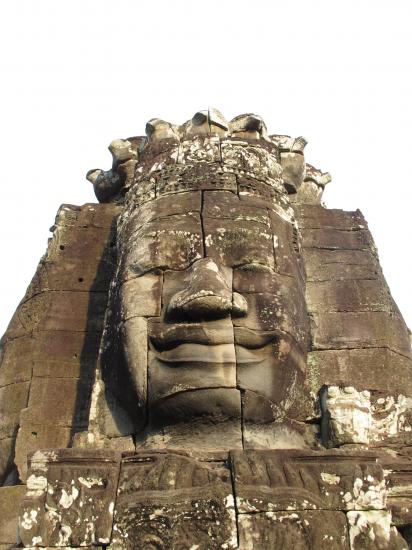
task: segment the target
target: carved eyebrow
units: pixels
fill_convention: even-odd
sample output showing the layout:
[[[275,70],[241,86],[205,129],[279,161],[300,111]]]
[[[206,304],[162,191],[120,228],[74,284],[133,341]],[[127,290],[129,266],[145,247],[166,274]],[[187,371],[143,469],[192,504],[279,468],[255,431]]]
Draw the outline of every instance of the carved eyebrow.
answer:
[[[275,273],[275,270],[271,267],[265,264],[258,262],[249,262],[251,263],[246,263],[241,265],[237,265],[233,267],[240,270],[248,271],[261,272]]]

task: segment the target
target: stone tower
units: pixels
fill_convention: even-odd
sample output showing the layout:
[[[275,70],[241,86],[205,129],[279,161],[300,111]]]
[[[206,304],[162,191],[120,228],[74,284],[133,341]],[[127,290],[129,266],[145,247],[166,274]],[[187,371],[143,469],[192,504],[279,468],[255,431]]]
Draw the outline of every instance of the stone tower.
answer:
[[[227,122],[220,112],[209,108],[179,127],[157,118],[148,122],[145,136],[113,141],[109,148],[114,160],[110,171],[92,170],[86,176],[93,184],[99,204],[63,205],[58,211],[47,251],[3,338],[0,372],[0,549],[20,547],[32,548],[171,549],[406,549],[412,546],[412,360],[409,332],[384,280],[371,234],[361,213],[326,209],[320,198],[331,177],[304,161],[305,138],[268,134],[263,119],[250,113]]]

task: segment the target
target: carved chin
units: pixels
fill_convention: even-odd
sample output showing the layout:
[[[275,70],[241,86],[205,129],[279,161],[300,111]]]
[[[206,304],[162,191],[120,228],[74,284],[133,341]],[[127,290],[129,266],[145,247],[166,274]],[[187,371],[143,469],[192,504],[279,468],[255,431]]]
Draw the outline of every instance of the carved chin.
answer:
[[[173,394],[165,398],[152,403],[151,408],[151,425],[154,427],[180,423],[191,422],[192,420],[201,419],[207,423],[217,424],[232,419],[240,419],[241,415],[241,402],[240,391],[235,388],[200,388],[202,389],[191,390]]]
[[[234,344],[207,345],[186,343],[167,351],[161,352],[154,350],[149,350],[148,387],[148,395],[150,416],[151,420],[165,424],[177,423],[199,417],[217,418],[222,417],[240,417],[240,394],[236,387],[236,361]]]
[[[176,424],[202,418],[207,422],[220,423],[232,418],[241,418],[261,422],[271,422],[284,418],[295,402],[297,386],[302,385],[304,375],[302,368],[303,357],[290,345],[287,352],[283,348],[280,353],[279,341],[276,345],[271,344],[252,350],[229,344],[213,345],[183,344],[165,352],[150,350],[149,355],[148,382],[148,399],[150,423],[159,426]],[[244,398],[241,408],[241,394]]]

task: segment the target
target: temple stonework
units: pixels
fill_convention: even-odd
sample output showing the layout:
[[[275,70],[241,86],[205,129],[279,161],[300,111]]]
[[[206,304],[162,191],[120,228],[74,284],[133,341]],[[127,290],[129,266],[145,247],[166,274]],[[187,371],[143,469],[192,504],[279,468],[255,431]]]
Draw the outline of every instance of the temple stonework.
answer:
[[[412,359],[410,335],[383,277],[373,239],[361,213],[327,209],[320,200],[331,177],[304,161],[305,138],[268,134],[263,119],[250,113],[227,122],[216,109],[199,112],[181,127],[155,118],[146,125],[146,136],[113,141],[109,148],[113,158],[112,169],[88,171],[99,204],[63,205],[58,211],[47,250],[1,342],[0,397],[0,550],[15,548],[186,549],[259,549],[398,550],[412,548]]]

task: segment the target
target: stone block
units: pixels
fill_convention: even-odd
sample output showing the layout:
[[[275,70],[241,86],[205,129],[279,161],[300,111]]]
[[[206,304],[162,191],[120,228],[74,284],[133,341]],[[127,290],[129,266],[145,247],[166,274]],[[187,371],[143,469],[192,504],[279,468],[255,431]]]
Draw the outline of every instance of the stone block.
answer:
[[[8,545],[7,548],[14,545],[18,542],[18,518],[21,501],[26,492],[26,486],[22,485],[16,485],[18,486],[0,487],[0,544]]]
[[[78,223],[74,226],[62,226],[59,222],[54,226],[53,236],[50,242],[44,259],[46,263],[50,262],[70,268],[71,263],[81,268],[81,261],[90,260],[85,262],[84,269],[93,269],[97,273],[99,262],[103,259],[110,259],[111,253],[109,244],[115,237],[115,224],[113,219],[112,227],[94,227],[90,224],[90,219],[83,223]],[[87,250],[90,250],[90,255],[87,259]],[[95,259],[92,263],[91,258]]]
[[[88,413],[92,385],[90,380],[83,380],[71,378],[42,378],[34,377],[32,380],[28,405],[21,413],[21,422],[25,425],[31,424],[50,425],[66,427],[72,426],[80,428],[87,425]],[[53,411],[52,415],[49,413]]]
[[[190,397],[185,404],[186,412],[191,405],[192,407],[190,422],[188,418],[190,414],[187,414],[186,422],[168,425],[150,425],[146,431],[136,434],[136,450],[167,450],[180,452],[184,450],[195,456],[199,453],[227,453],[227,449],[242,449],[242,430],[240,412],[240,394],[235,403],[236,391],[229,388],[224,391],[220,390],[213,395],[212,390],[207,397],[213,400],[220,399],[220,406],[225,409],[225,413],[232,408],[232,416],[239,415],[235,418],[228,418],[226,414],[219,417],[194,417],[195,411],[205,405],[202,399],[198,406]],[[231,396],[229,392],[234,392]]]
[[[179,194],[179,200],[171,201],[169,196],[163,197],[161,196],[134,209],[127,213],[129,214],[122,224],[122,233],[128,234],[139,229],[146,224],[162,218],[166,218],[170,216],[190,214],[201,211],[201,202],[202,198],[199,190]]]
[[[276,271],[284,275],[291,276],[304,281],[304,274],[301,257],[301,237],[297,227],[291,218],[287,217],[284,212],[280,212],[270,211],[271,226],[273,235],[273,239],[276,264]]]
[[[386,489],[383,468],[377,462],[377,456],[367,451],[318,451],[287,449],[283,450],[256,450],[234,451],[230,453],[236,496],[237,507],[239,514],[248,513],[309,510],[384,510],[386,502]]]
[[[358,210],[354,211],[346,211],[338,209],[329,209],[319,205],[296,205],[294,208],[300,229],[334,229],[344,231],[353,231],[362,230],[367,228],[367,224],[362,213]]]
[[[225,190],[237,193],[237,184],[236,175],[224,170],[220,163],[213,164],[201,162],[198,163],[185,165],[178,165],[175,167],[169,167],[158,174],[156,181],[156,188],[157,196],[163,196],[173,194],[179,194],[187,192],[196,192],[202,190]]]
[[[209,346],[206,352],[204,345],[190,343],[179,346],[171,351],[157,352],[149,351],[149,368],[148,373],[150,402],[163,399],[176,393],[194,390],[202,388],[236,387],[236,361],[234,344],[224,344]]]
[[[31,297],[39,292],[50,291],[95,291],[107,292],[115,269],[115,263],[113,258],[107,257],[102,257],[102,253],[97,253],[90,249],[86,249],[82,256],[80,253],[73,259],[63,259],[59,261],[54,261],[44,262],[28,290],[26,298]],[[90,260],[93,254],[97,255],[93,261]],[[83,235],[79,235],[79,240],[83,239]]]
[[[138,185],[135,186],[133,196],[133,202],[136,207],[138,207],[156,198],[156,181],[155,174],[150,175],[146,174],[140,179],[139,177]]]
[[[207,296],[214,296],[219,300],[220,298],[220,304],[214,303],[218,307],[225,307],[225,303],[228,302],[231,310],[232,306],[232,281],[233,273],[231,268],[216,264],[214,261],[204,258],[194,264],[185,271],[174,271],[168,270],[164,272],[164,282],[163,287],[162,300],[165,310],[165,316],[167,319],[177,317],[182,323],[185,317],[187,321],[193,321],[188,326],[194,325],[195,318],[189,316],[191,309],[191,305],[196,305],[196,300],[200,302],[199,298],[205,298],[205,305],[207,305]],[[222,328],[224,323],[231,329],[231,322],[227,319],[221,319]],[[213,311],[207,324],[213,323]]]
[[[201,135],[193,137],[190,139],[181,141],[179,151],[177,162],[181,164],[191,164],[201,162],[214,163],[221,162],[220,138],[213,136],[199,136]]]
[[[61,291],[57,292],[43,292],[20,304],[6,334],[6,340],[28,335],[35,330],[64,330],[76,332],[86,331],[101,332],[103,319],[107,301],[107,292],[84,292]]]
[[[311,180],[305,179],[298,190],[295,197],[292,195],[294,198],[294,202],[298,204],[311,205],[320,206],[324,190],[324,188],[315,182]]]
[[[116,204],[99,204],[93,203],[89,205],[87,203],[84,207],[90,207],[92,215],[92,220],[91,222],[94,227],[101,228],[114,228],[116,220],[122,210],[122,207]],[[81,215],[79,217],[79,221],[83,221]]]
[[[10,321],[6,331],[1,340],[3,346],[5,346],[8,342],[25,337],[30,337],[33,329],[36,325],[38,321],[40,313],[39,312],[39,308],[31,307],[28,308],[23,300],[17,308]],[[32,315],[27,315],[27,312],[32,313]],[[34,301],[29,300],[29,304]],[[32,317],[34,313],[34,320]]]
[[[16,442],[15,453],[15,457],[14,461],[17,466],[20,480],[24,482],[27,478],[27,457],[29,453],[37,451],[38,449],[51,448],[56,448],[56,449],[69,447],[72,436],[72,428],[55,426],[53,424],[43,425],[30,423],[26,424],[22,422],[19,428]]]
[[[230,480],[230,473],[227,469],[200,462],[183,455],[170,452],[141,452],[123,458],[114,520],[112,548],[117,549],[130,549],[143,548],[155,545],[160,548],[237,548],[237,534],[234,505]]]
[[[287,415],[289,410],[293,410],[296,400],[303,397],[300,391],[303,387],[304,377],[304,358],[299,352],[296,345],[291,339],[277,337],[274,342],[258,349],[249,349],[243,346],[236,346],[237,376],[237,385],[240,389],[254,392],[268,400],[267,406],[261,408],[262,418],[257,418],[254,413],[249,417],[249,405],[243,411],[247,420],[264,422],[283,419]],[[266,416],[266,407],[270,407],[270,414]],[[297,419],[306,420],[304,416]],[[253,406],[251,410],[256,410]]]
[[[332,250],[312,248],[307,248],[302,250],[307,277],[307,281],[331,281],[346,280],[351,281],[361,279],[380,279],[382,275],[377,258],[368,250]]]
[[[213,321],[208,321],[207,324],[191,322],[174,323],[166,324],[162,318],[150,318],[148,321],[148,332],[150,340],[155,347],[160,351],[164,349],[170,349],[180,344],[185,343],[202,344],[207,346],[214,345],[230,344],[234,342],[233,327],[231,320],[227,318]]]
[[[302,414],[297,414],[286,406],[280,409],[286,410],[289,418],[279,414],[280,407],[275,406],[263,397],[250,391],[244,391],[242,404],[243,422],[242,426],[243,446],[244,450],[255,449],[316,449],[319,445],[320,438],[318,425],[293,420],[296,415],[301,419]],[[303,402],[303,406],[310,404]],[[291,405],[296,407],[296,402]]]
[[[27,406],[30,384],[30,382],[21,382],[8,385],[0,388],[0,439],[10,438],[16,435],[19,419],[20,411]]]
[[[185,269],[196,260],[203,257],[203,241],[199,214],[194,215],[178,215],[148,223],[137,232],[135,237],[121,244],[122,256],[122,278],[126,279],[140,275],[157,268],[166,268],[180,270]]]
[[[85,381],[94,378],[97,359],[101,336],[100,332],[86,332],[55,330],[39,331],[33,334],[33,350],[32,354],[33,368],[33,375],[40,378],[80,378]]]
[[[349,534],[351,545],[351,550],[376,550],[380,549],[395,550],[407,550],[408,545],[399,533],[395,527],[391,525],[391,517],[390,512],[382,510],[378,511],[356,511],[348,512],[347,516],[349,527]]]
[[[381,393],[371,394],[368,390],[358,391],[352,386],[347,387],[323,386],[320,395],[320,400],[322,412],[322,436],[326,445],[337,446],[348,444],[363,444],[372,446],[387,443],[409,444],[412,440],[412,398],[408,398],[401,394],[396,395],[392,392],[386,395]]]
[[[237,195],[228,191],[205,191],[202,211],[202,215],[206,218],[225,219],[236,221],[254,222],[269,226],[270,224],[267,208],[261,208],[253,205],[249,205],[246,201],[241,201]]]
[[[105,390],[105,385],[101,379],[97,379],[94,383],[90,409],[88,426],[86,431],[77,432],[73,438],[73,447],[80,448],[107,448],[115,450],[130,450],[130,443],[134,447],[133,441],[131,436],[137,429],[130,417],[124,409],[124,403],[115,398],[110,391]],[[146,401],[142,405],[143,409],[141,413],[145,421],[146,409]],[[138,408],[137,401],[135,397],[135,408]],[[146,393],[146,388],[144,388],[144,398]]]
[[[282,169],[282,176],[286,187],[289,192],[296,192],[301,185],[303,181],[305,170],[305,160],[303,154],[292,152],[281,152],[280,157]]]
[[[259,264],[274,269],[275,265],[273,242],[273,237],[270,231],[259,224],[253,222],[235,221],[220,219],[204,218],[203,222],[205,235],[206,256],[211,258],[230,267],[249,264]]]
[[[176,164],[177,160],[179,141],[176,135],[170,135],[162,139],[152,139],[145,144],[144,148],[141,148],[142,142],[138,147],[141,149],[140,154],[140,161],[136,171],[137,175],[149,173],[151,174],[162,169],[165,169]],[[170,124],[168,128],[164,128],[167,134],[170,132]],[[154,133],[158,135],[159,127]]]
[[[156,273],[150,272],[124,282],[120,289],[121,311],[121,317],[123,321],[137,317],[155,317],[160,316],[163,279],[163,274],[160,272]]]
[[[123,352],[126,364],[127,374],[128,378],[127,382],[113,369],[110,363],[104,364],[104,373],[109,382],[107,388],[112,391],[117,398],[121,407],[128,403],[128,410],[133,409],[133,416],[138,423],[138,428],[146,424],[147,410],[148,347],[149,343],[147,325],[147,320],[142,317],[135,317],[123,323],[122,327],[123,341]],[[131,395],[128,400],[125,399],[125,394],[128,389]],[[125,384],[128,384],[129,388],[125,389]]]
[[[46,290],[98,291],[107,291],[115,268],[115,236],[112,229],[97,228],[90,226],[62,227],[58,224],[54,231],[53,238],[50,240],[46,254],[40,262],[38,269],[27,290],[26,299]]]
[[[111,537],[121,454],[107,449],[90,451],[73,449],[62,449],[49,451],[38,451],[31,456],[26,495],[23,499],[19,522],[21,539],[24,545],[31,546],[83,547],[98,544],[109,544]]]
[[[307,378],[313,392],[317,394],[322,385],[349,386],[354,383],[359,390],[365,390],[385,392],[392,394],[398,394],[402,393],[407,396],[412,396],[412,360],[386,348],[346,349],[340,349],[317,351],[310,352],[308,356]]]
[[[325,444],[331,446],[340,446],[346,444],[362,444],[367,445],[369,441],[372,421],[371,414],[370,392],[366,390],[359,392],[352,387],[346,387],[342,388],[335,386],[324,387],[321,393],[320,399],[322,410],[322,433]]]
[[[282,548],[304,550],[320,549],[339,550],[350,550],[349,539],[345,514],[341,512],[319,510],[321,511],[277,512],[271,512],[252,514],[239,514],[238,518],[239,534],[239,547],[243,550],[261,550]]]
[[[287,201],[282,196],[284,189],[280,181],[278,182],[261,181],[242,175],[237,176],[238,186],[238,192],[240,200],[248,203],[248,205],[265,208],[288,207]]]
[[[291,280],[289,276],[283,275],[279,273],[275,273],[261,265],[254,264],[250,266],[247,265],[233,269],[233,289],[241,294],[252,293],[263,293],[274,294],[278,293],[281,288],[286,288],[300,287],[300,281],[295,279]],[[304,291],[302,287],[301,292],[301,296],[304,300]]]
[[[392,315],[385,312],[374,311],[376,312],[337,312],[317,314],[312,314],[312,327],[313,349],[318,350],[326,349],[371,348],[386,347],[409,358],[411,353],[410,341],[406,326],[402,318],[396,314]]]
[[[32,369],[33,340],[31,336],[26,336],[5,342],[1,356],[0,381],[0,387],[6,386],[10,384],[25,382],[31,380]]]
[[[345,281],[327,281],[307,282],[306,289],[306,298],[309,312],[330,312],[382,311],[390,312],[395,310],[394,303],[386,286],[382,280],[349,280]]]
[[[256,331],[276,331],[279,333],[285,333],[292,336],[301,346],[304,351],[306,349],[309,335],[309,320],[304,305],[299,287],[297,289],[294,280],[285,286],[281,283],[277,285],[277,291],[270,293],[266,292],[262,293],[244,293],[243,296],[247,303],[247,316],[232,319],[234,327],[244,327]],[[272,277],[275,281],[276,276]]]
[[[363,229],[356,231],[343,231],[336,229],[331,229],[322,228],[318,229],[305,229],[302,233],[302,244],[303,248],[312,248],[334,250],[340,250],[344,249],[349,250],[373,250],[374,244],[369,231]]]
[[[173,393],[166,399],[151,400],[151,389],[149,385],[149,414],[153,427],[160,425],[173,425],[186,422],[190,423],[194,418],[207,424],[218,424],[227,420],[241,418],[240,392],[234,388],[212,388],[198,387],[197,389]]]
[[[36,330],[52,330],[81,331],[99,332],[102,330],[104,315],[107,303],[107,293],[103,292],[46,292],[39,295],[25,303],[29,309],[28,316],[34,309],[34,314],[41,316],[35,326]]]
[[[264,148],[253,146],[251,143],[239,141],[228,140],[222,143],[221,150],[223,164],[230,170],[235,170],[244,175],[255,178],[257,180],[264,181],[279,180],[281,173],[281,167],[278,162],[276,156]]]
[[[16,436],[0,440],[0,485],[2,485],[9,475],[12,473],[14,456],[14,451]]]
[[[412,491],[412,462],[410,456],[402,452],[380,453],[379,462],[382,466],[386,474],[387,484],[387,508],[391,513],[391,523],[399,528],[405,529],[408,531],[412,522],[412,509],[411,505]]]

